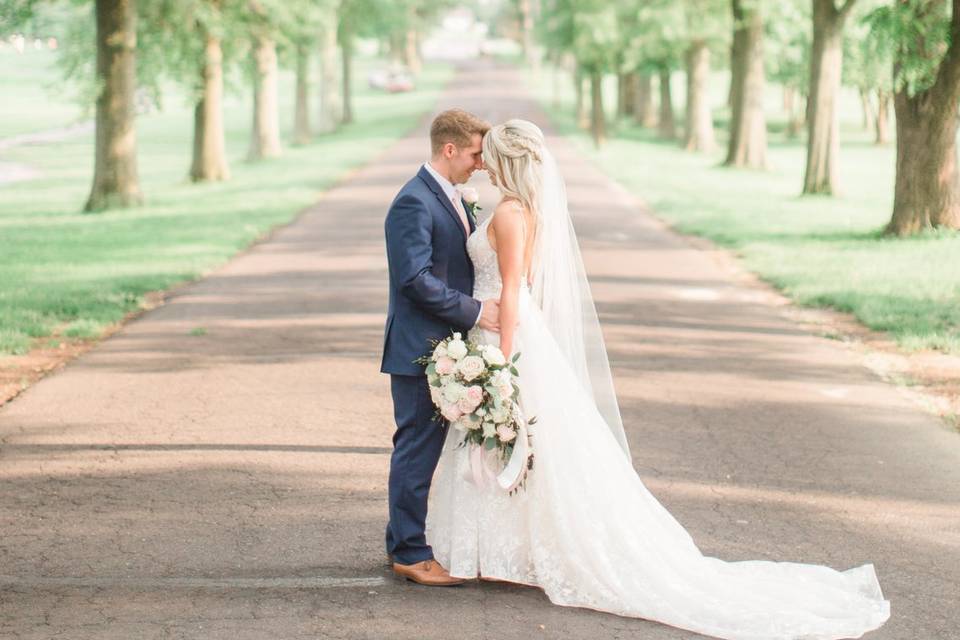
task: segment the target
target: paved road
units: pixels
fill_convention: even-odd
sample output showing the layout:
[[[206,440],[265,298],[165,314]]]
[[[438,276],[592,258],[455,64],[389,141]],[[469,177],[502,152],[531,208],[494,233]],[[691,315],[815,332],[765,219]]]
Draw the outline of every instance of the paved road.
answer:
[[[393,580],[383,560],[382,542],[392,418],[387,379],[377,373],[387,285],[381,223],[390,197],[428,153],[422,129],[335,188],[296,221],[194,285],[0,410],[0,638],[138,639],[369,638],[643,638],[653,640],[696,637],[655,623],[552,606],[539,590],[485,583],[438,591]],[[603,321],[636,468],[652,490],[691,532],[705,553],[729,559],[764,558],[824,563],[841,568],[874,561],[894,617],[870,639],[943,640],[959,637],[957,599],[960,589],[960,438],[877,379],[840,345],[797,329],[762,291],[658,224],[631,199],[557,139],[550,139],[568,177],[571,201]],[[463,105],[495,121],[517,114],[545,122],[515,74],[479,62],[457,76],[442,105]]]

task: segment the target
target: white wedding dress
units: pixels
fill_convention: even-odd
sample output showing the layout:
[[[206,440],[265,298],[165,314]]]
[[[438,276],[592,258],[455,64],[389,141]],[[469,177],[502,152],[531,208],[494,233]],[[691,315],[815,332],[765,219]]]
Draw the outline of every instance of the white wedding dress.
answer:
[[[463,433],[450,428],[429,497],[426,535],[436,559],[456,577],[473,578],[481,576],[540,587],[553,603],[648,619],[719,638],[747,640],[856,638],[886,622],[890,606],[882,595],[872,563],[842,572],[824,566],[768,561],[729,562],[703,555],[685,530],[645,487],[627,456],[561,352],[527,286],[520,291],[520,320],[514,347],[519,353],[521,401],[524,412],[537,420],[530,428],[535,461],[524,488],[511,497],[494,485],[479,489],[470,478],[468,447],[458,447]],[[496,255],[487,238],[488,217],[469,238],[466,248],[475,266],[475,299],[499,298],[501,285]],[[474,329],[470,338],[499,346],[499,335]]]

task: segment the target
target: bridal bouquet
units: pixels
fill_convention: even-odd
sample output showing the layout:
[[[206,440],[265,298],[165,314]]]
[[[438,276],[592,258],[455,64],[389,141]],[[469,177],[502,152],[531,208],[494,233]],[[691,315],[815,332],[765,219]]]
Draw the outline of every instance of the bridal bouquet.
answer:
[[[475,482],[482,485],[486,477],[493,475],[487,467],[484,452],[495,451],[503,468],[495,476],[501,488],[511,493],[522,484],[533,462],[527,426],[535,423],[535,418],[526,419],[519,405],[519,388],[515,378],[519,375],[516,366],[520,353],[515,354],[509,363],[498,347],[465,340],[460,333],[453,333],[451,337],[435,342],[433,352],[418,359],[418,363],[425,365],[432,400],[439,415],[464,434],[462,445],[472,445],[471,465]]]

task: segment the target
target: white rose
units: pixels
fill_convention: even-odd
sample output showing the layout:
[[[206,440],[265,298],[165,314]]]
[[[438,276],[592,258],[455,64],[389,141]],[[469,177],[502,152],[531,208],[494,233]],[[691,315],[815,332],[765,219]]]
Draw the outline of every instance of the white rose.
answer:
[[[459,360],[466,356],[468,351],[466,344],[461,339],[456,339],[449,342],[447,346],[447,355],[455,360]]]
[[[461,188],[461,195],[464,201],[468,204],[472,205],[477,203],[479,199],[479,195],[476,189],[471,187]]]
[[[435,348],[432,355],[432,359],[436,361],[440,358],[446,356],[447,354],[446,344],[440,341]]]
[[[457,369],[466,382],[471,382],[483,373],[485,366],[483,361],[480,357],[474,356],[466,356],[457,364]]]
[[[465,386],[455,382],[448,385],[443,388],[443,396],[446,401],[452,404],[457,403],[463,396],[465,392]]]
[[[491,378],[491,382],[495,384],[509,384],[512,380],[512,375],[508,369],[500,369],[494,373],[494,374]]]
[[[498,407],[494,407],[489,413],[490,418],[494,423],[501,424],[506,422],[510,416],[509,411],[505,407],[502,406]]]
[[[502,366],[506,364],[505,356],[499,348],[495,346],[490,345],[485,347],[482,354],[485,361],[491,365]]]
[[[496,427],[493,423],[487,422],[483,422],[483,435],[485,438],[490,437],[495,437],[497,434]]]

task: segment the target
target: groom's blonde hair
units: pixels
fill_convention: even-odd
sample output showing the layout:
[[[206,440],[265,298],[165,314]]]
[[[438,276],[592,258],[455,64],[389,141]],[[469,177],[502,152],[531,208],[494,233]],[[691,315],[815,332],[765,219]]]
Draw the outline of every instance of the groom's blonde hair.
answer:
[[[545,141],[542,131],[534,123],[521,119],[511,119],[502,124],[494,126],[484,137],[482,143],[482,152],[486,168],[496,176],[498,186],[505,195],[519,200],[527,210],[536,215],[540,213],[537,206],[543,179],[542,166]]]
[[[472,114],[461,109],[451,109],[442,112],[435,117],[431,125],[430,134],[432,155],[437,156],[445,144],[452,143],[459,148],[464,148],[470,146],[473,134],[485,135],[490,128],[489,123]]]

